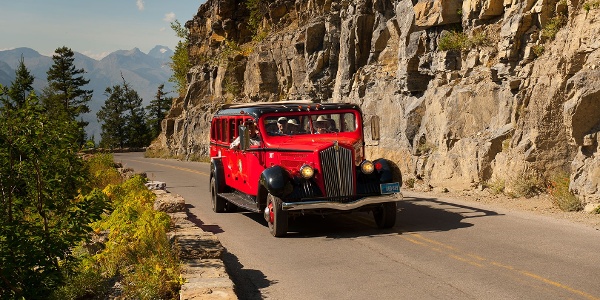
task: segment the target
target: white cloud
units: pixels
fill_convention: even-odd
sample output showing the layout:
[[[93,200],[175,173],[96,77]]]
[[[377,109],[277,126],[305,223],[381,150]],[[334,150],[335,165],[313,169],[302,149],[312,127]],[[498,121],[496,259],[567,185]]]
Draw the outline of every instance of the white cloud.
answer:
[[[136,0],[136,4],[138,8],[138,10],[144,10],[144,0]]]
[[[170,23],[174,21],[175,21],[176,17],[175,13],[171,12],[166,14],[165,13],[165,18],[163,20]]]

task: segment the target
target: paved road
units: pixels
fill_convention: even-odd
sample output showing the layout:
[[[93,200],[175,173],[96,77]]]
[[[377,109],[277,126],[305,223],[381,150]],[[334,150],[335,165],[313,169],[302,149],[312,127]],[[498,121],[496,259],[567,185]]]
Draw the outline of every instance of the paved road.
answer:
[[[141,153],[115,154],[115,160],[140,172],[146,172],[149,178],[166,182],[168,190],[183,196],[188,204],[189,215],[205,230],[214,232],[228,251],[224,260],[241,299],[557,299],[600,299],[600,231],[582,225],[530,214],[512,212],[457,200],[430,198],[426,195],[404,192],[405,198],[399,205],[398,222],[394,228],[382,231],[377,230],[371,216],[367,213],[322,217],[303,217],[292,221],[290,225],[291,235],[286,238],[272,238],[261,215],[253,213],[234,213],[216,214],[211,211],[208,184],[209,164],[158,159],[144,159]]]

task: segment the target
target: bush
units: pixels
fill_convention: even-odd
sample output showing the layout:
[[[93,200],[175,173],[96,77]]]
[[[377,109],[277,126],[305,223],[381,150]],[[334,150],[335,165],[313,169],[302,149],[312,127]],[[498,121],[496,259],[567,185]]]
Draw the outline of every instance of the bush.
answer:
[[[552,197],[552,201],[555,206],[564,211],[578,211],[583,209],[583,204],[569,189],[570,180],[568,174],[561,173],[553,176],[548,183],[548,192]]]
[[[169,216],[152,208],[156,196],[144,186],[146,179],[136,176],[120,184],[109,184],[103,190],[103,194],[110,199],[113,211],[91,225],[96,236],[105,236],[108,240],[100,246],[96,246],[91,243],[84,243],[75,248],[76,260],[71,272],[66,273],[67,283],[53,294],[54,299],[104,298],[115,281],[120,281],[123,287],[122,296],[126,299],[176,299],[182,282],[180,275],[178,259],[172,250],[166,234],[170,224]],[[102,182],[103,174],[112,173],[108,169],[115,168],[110,155],[101,155],[89,160],[91,170],[97,170],[92,174],[101,175],[95,182]]]
[[[451,32],[445,34],[439,39],[438,44],[438,48],[440,51],[459,50],[468,50],[474,48],[478,46],[484,46],[490,44],[489,40],[487,36],[484,32],[477,33],[470,37],[464,32],[451,31]]]
[[[516,198],[521,197],[530,198],[542,192],[543,190],[543,183],[537,175],[533,174],[520,174],[520,175],[508,181],[508,186],[505,190],[505,192],[508,196]]]
[[[553,40],[558,32],[562,27],[566,25],[567,21],[567,17],[561,14],[560,14],[550,19],[550,20],[544,27],[541,32],[542,37],[552,40]]]
[[[111,184],[115,185],[121,183],[122,179],[120,174],[114,166],[114,161],[112,153],[103,153],[101,154],[97,154],[91,157],[87,162],[88,169],[91,176],[90,181],[90,185],[94,188],[104,189],[107,186]]]

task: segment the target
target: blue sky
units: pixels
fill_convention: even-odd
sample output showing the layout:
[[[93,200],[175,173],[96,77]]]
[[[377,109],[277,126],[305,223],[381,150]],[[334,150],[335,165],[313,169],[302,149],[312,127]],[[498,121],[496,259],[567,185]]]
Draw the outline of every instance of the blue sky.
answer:
[[[20,47],[32,48],[44,55],[50,55],[59,47],[66,46],[75,51],[97,59],[117,50],[129,50],[137,47],[146,53],[158,44],[174,49],[179,39],[170,27],[170,22],[176,19],[183,25],[196,14],[200,6],[206,0],[0,0],[0,51]]]

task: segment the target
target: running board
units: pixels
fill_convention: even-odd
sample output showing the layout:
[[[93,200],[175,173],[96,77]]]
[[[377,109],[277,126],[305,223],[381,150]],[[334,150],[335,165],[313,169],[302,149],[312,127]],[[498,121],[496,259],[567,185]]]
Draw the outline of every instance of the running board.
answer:
[[[231,193],[219,193],[218,196],[223,198],[237,206],[243,209],[248,210],[254,212],[260,212],[255,201],[254,201],[253,197],[245,195],[235,192]]]

